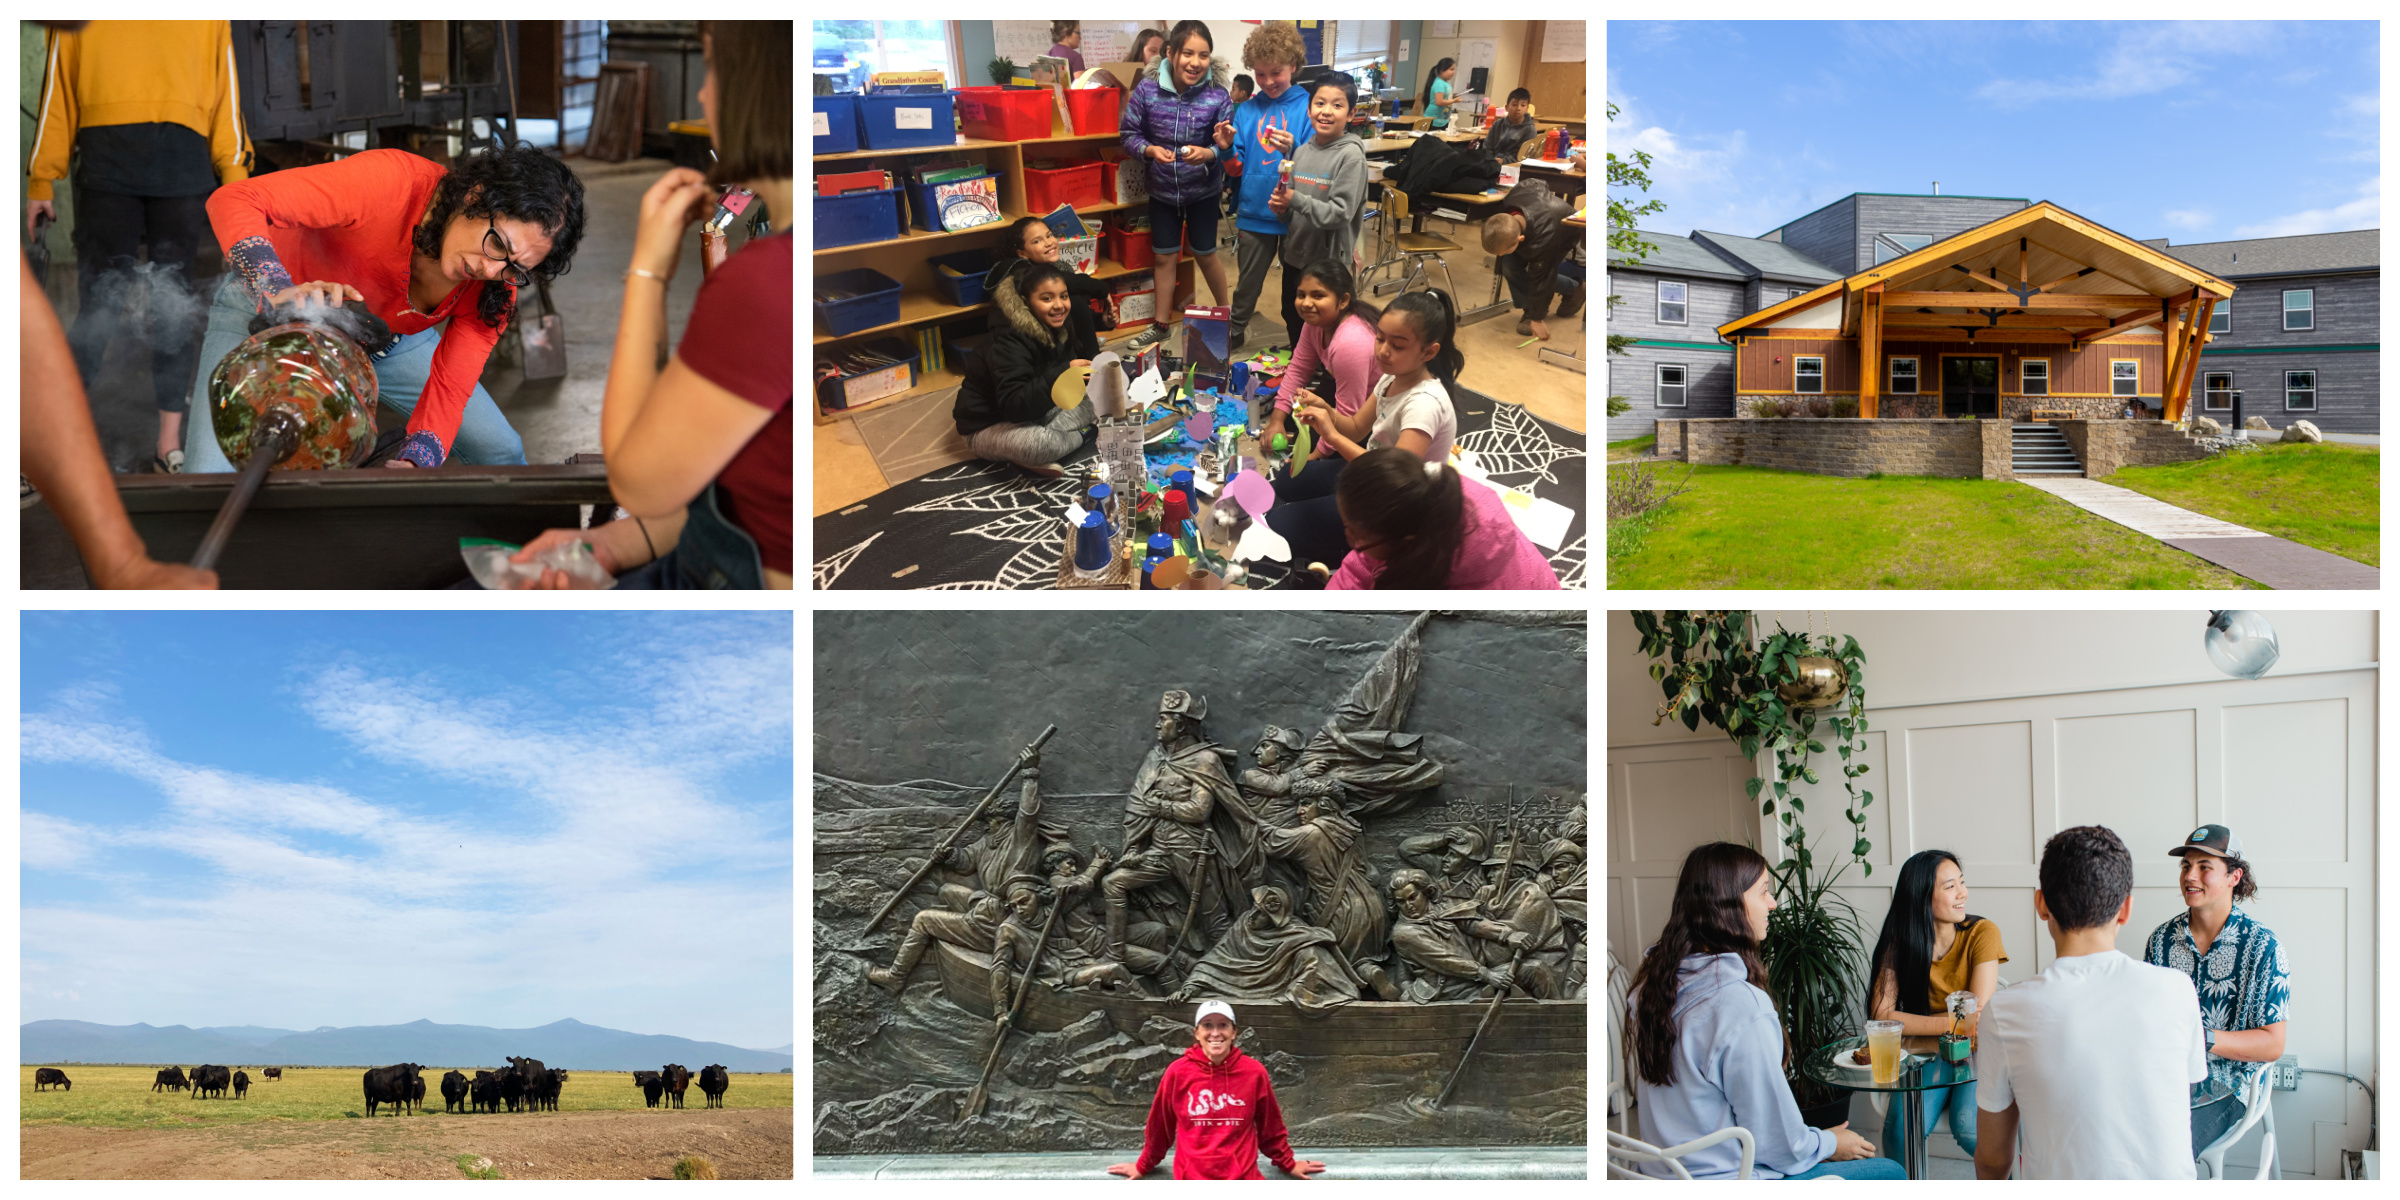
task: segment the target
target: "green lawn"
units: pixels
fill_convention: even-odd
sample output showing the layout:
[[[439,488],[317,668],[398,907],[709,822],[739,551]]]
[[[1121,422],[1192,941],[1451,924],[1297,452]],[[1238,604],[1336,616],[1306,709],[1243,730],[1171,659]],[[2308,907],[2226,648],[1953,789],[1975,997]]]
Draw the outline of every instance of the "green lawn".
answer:
[[[2192,510],[2343,556],[2371,566],[2379,566],[2379,447],[2340,444],[2272,443],[2255,452],[2224,455],[2193,462],[2121,469],[2104,481]]]
[[[1609,462],[1622,461],[1650,455],[1655,448],[1655,434],[1607,443]]]
[[[2258,585],[2017,482],[1919,477],[1844,478],[1753,467],[1698,467],[1691,489],[1654,517],[1637,552],[1609,563],[1609,588],[1974,588],[2229,589]]]

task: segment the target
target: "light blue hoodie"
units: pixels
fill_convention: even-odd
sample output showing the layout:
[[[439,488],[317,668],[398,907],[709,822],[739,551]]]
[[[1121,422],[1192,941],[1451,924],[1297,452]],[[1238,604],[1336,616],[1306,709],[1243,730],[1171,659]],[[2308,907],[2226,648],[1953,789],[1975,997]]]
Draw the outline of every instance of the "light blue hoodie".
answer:
[[[1673,1147],[1735,1125],[1747,1129],[1755,1140],[1755,1178],[1772,1179],[1806,1171],[1829,1159],[1837,1147],[1834,1134],[1805,1125],[1781,1068],[1783,1035],[1771,997],[1750,982],[1740,956],[1725,953],[1685,957],[1678,973],[1674,1085],[1663,1087],[1635,1078],[1641,1139],[1657,1147]],[[1695,1178],[1734,1178],[1739,1170],[1740,1147],[1730,1139],[1681,1159]],[[1631,1027],[1640,997],[1632,997],[1627,1019]],[[1666,1177],[1665,1167],[1652,1165],[1649,1172]]]

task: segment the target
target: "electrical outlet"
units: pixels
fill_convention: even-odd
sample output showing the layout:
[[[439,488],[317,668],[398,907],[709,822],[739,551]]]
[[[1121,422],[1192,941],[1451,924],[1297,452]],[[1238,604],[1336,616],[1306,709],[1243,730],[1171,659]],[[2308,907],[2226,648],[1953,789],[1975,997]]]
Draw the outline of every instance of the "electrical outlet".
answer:
[[[2294,1091],[2300,1086],[2301,1072],[2296,1054],[2286,1054],[2276,1061],[2273,1067],[2272,1085],[2275,1090]]]

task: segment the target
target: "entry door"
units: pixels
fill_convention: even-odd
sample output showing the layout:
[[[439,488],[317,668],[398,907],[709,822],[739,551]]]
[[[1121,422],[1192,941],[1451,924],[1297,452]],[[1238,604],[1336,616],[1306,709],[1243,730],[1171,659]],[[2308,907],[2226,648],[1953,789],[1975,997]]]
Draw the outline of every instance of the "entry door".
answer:
[[[1983,418],[1997,418],[1999,410],[1999,359],[1995,357],[1947,357],[1943,360],[1943,411],[1945,416],[1970,415]]]

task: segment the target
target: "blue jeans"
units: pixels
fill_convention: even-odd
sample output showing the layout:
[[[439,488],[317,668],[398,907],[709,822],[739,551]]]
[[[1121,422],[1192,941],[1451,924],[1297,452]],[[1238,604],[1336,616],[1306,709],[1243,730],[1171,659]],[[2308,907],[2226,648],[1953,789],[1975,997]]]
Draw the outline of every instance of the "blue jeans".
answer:
[[[248,325],[255,313],[248,290],[237,275],[227,274],[210,309],[185,432],[186,473],[229,472],[235,469],[218,445],[210,415],[208,383],[218,361],[249,336]],[[442,327],[401,336],[374,362],[379,402],[378,432],[404,424],[419,399],[428,378]],[[446,461],[451,465],[525,465],[523,443],[481,383],[476,384]],[[453,319],[477,320],[471,313]]]
[[[1869,1157],[1862,1159],[1822,1163],[1807,1171],[1783,1177],[1787,1180],[1808,1180],[1828,1178],[1838,1178],[1852,1180],[1906,1180],[1905,1168],[1889,1158]]]
[[[1938,1127],[1943,1115],[1947,1111],[1950,1129],[1961,1149],[1971,1156],[1977,1147],[1975,1084],[1970,1081],[1953,1086],[1928,1088],[1922,1093],[1923,1133],[1928,1135]],[[1895,1093],[1889,1095],[1883,1133],[1882,1156],[1899,1162],[1905,1152],[1902,1127],[1903,1095]],[[1951,1077],[1953,1065],[1937,1059],[1921,1068],[1927,1080],[1945,1080]]]
[[[2196,1160],[2200,1154],[2246,1117],[2247,1110],[2240,1098],[2230,1098],[2195,1109],[2191,1111],[2193,1156]]]

